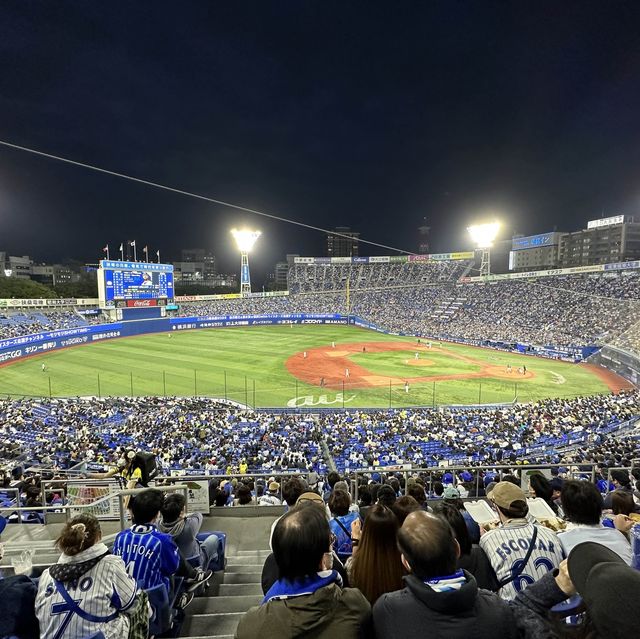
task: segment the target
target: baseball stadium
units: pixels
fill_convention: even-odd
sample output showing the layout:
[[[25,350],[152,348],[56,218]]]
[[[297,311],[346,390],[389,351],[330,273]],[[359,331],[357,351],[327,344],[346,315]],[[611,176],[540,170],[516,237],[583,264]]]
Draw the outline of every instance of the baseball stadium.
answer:
[[[361,2],[90,2],[1,2],[0,75],[0,639],[631,639],[640,635],[640,126],[640,2]]]
[[[598,487],[607,499],[616,492],[612,480],[635,469],[640,411],[636,386],[639,363],[640,262],[508,275],[481,272],[488,252],[365,258],[295,258],[288,271],[288,291],[254,294],[250,285],[249,250],[240,242],[242,286],[239,294],[175,296],[172,264],[107,259],[99,261],[97,299],[0,299],[0,411],[5,479],[0,512],[9,540],[2,570],[48,576],[54,534],[80,517],[100,520],[115,553],[126,555],[120,535],[128,535],[125,501],[154,487],[168,498],[182,487],[189,509],[208,512],[198,543],[209,554],[170,601],[153,588],[145,590],[157,615],[149,625],[155,635],[222,637],[240,625],[245,609],[257,600],[267,529],[305,490],[328,503],[336,523],[341,516],[333,494],[362,507],[388,489],[395,500],[420,498],[428,509],[445,495],[459,500],[489,530],[493,514],[481,497],[492,482],[508,476],[529,492],[528,504],[552,539],[565,524],[544,496],[546,487],[577,479]],[[41,528],[35,547],[21,532],[25,523]],[[348,561],[349,551],[341,545],[337,561]],[[558,562],[542,553],[540,560]]]

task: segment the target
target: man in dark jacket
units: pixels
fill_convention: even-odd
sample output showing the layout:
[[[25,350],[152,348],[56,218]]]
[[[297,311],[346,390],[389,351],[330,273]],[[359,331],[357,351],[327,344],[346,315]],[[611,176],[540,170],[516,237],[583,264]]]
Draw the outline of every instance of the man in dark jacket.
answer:
[[[516,604],[504,602],[494,593],[479,589],[473,575],[456,567],[460,548],[447,521],[422,511],[415,511],[408,516],[398,534],[398,543],[403,564],[410,574],[404,578],[406,587],[402,590],[381,596],[372,609],[376,639],[410,639],[428,636],[432,639],[467,639],[471,637],[478,639],[514,639],[518,637],[545,637],[549,635],[541,617],[535,618],[530,608],[547,609],[567,597],[557,586],[552,573],[532,586],[531,595],[538,595],[534,606],[528,602],[521,602],[516,616],[512,611]]]
[[[329,525],[323,510],[310,504],[292,509],[277,522],[272,539],[273,553],[278,569],[279,578],[268,591],[261,605],[250,609],[240,621],[235,635],[237,639],[289,639],[311,637],[315,639],[356,639],[367,634],[370,618],[370,605],[359,590],[342,588],[341,579],[333,568],[332,541]]]

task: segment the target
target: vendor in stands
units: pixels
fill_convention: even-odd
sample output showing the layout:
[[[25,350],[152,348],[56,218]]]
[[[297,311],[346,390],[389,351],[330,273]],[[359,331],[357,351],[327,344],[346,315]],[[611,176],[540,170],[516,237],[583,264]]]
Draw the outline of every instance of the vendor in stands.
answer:
[[[107,479],[114,477],[119,479],[123,489],[133,489],[142,487],[142,472],[140,467],[135,463],[136,453],[134,450],[126,450],[118,460],[116,467],[113,467],[106,472],[100,473],[87,473],[86,477],[90,479]]]

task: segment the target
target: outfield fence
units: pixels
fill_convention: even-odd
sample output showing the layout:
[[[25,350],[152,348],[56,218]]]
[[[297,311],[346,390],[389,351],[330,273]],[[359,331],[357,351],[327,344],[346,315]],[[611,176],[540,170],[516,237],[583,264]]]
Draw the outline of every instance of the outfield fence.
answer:
[[[316,410],[320,409],[381,408],[506,405],[540,399],[539,391],[532,392],[526,383],[492,378],[447,380],[401,384],[390,377],[386,385],[381,378],[376,386],[363,387],[361,383],[344,380],[339,385],[312,386],[296,379],[287,384],[270,384],[263,379],[257,380],[247,375],[238,375],[237,371],[216,373],[194,369],[191,376],[171,371],[149,371],[143,375],[139,371],[101,372],[74,379],[72,386],[67,377],[56,375],[55,371],[36,372],[30,379],[31,393],[11,392],[0,384],[0,397],[17,398],[56,399],[74,397],[107,398],[120,397],[196,397],[227,400],[252,409]],[[550,387],[549,398],[571,399],[583,394]]]

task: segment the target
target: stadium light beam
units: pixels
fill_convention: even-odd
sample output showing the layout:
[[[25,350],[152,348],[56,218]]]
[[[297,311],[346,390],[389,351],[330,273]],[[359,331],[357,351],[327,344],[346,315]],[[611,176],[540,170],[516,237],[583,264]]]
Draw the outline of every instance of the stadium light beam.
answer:
[[[500,230],[500,223],[496,221],[494,222],[472,225],[466,228],[478,250],[481,251],[481,257],[480,276],[488,277],[490,274],[490,250]]]
[[[256,241],[262,235],[261,231],[253,231],[246,229],[239,230],[234,228],[231,233],[241,254],[241,279],[240,294],[243,296],[251,293],[251,286],[249,264],[248,255],[254,247]]]

